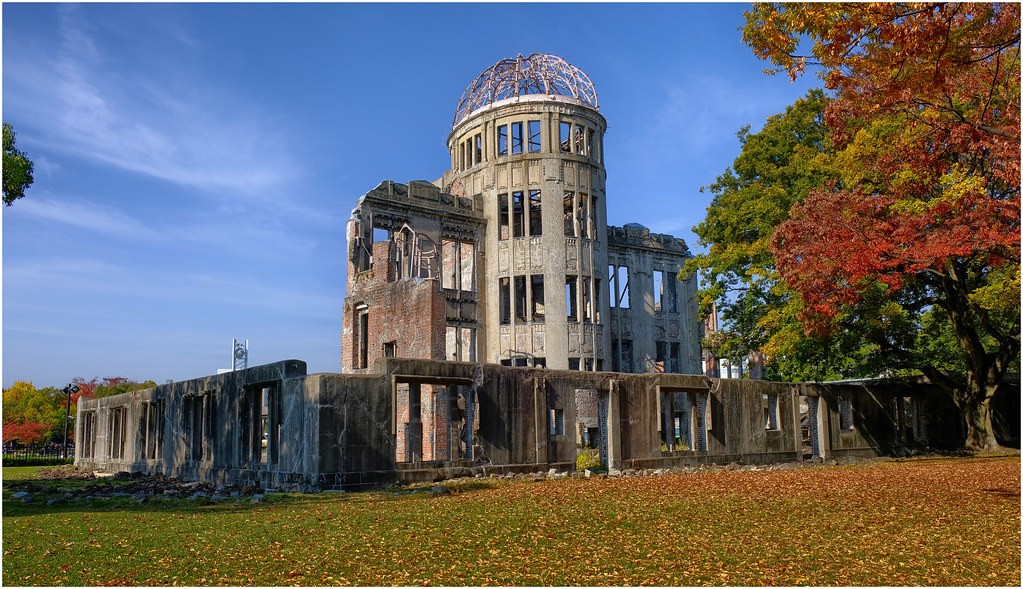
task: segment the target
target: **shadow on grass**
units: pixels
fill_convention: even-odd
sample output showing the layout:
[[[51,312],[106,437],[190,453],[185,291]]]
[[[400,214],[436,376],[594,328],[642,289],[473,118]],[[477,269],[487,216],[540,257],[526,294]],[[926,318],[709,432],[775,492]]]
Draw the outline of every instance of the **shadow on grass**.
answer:
[[[148,495],[143,502],[121,492],[132,483],[132,479],[117,479],[103,480],[70,478],[66,479],[26,479],[3,482],[3,519],[46,514],[108,512],[145,513],[210,514],[271,509],[275,506],[331,503],[384,503],[407,500],[427,500],[494,489],[506,483],[488,480],[476,480],[445,485],[438,484],[419,488],[402,488],[396,487],[350,492],[293,493],[277,492],[262,493],[263,501],[254,502],[251,495],[229,496],[215,501],[209,497],[191,498]],[[20,491],[28,492],[30,498],[28,502],[13,496]],[[442,486],[445,491],[437,493],[432,490]]]

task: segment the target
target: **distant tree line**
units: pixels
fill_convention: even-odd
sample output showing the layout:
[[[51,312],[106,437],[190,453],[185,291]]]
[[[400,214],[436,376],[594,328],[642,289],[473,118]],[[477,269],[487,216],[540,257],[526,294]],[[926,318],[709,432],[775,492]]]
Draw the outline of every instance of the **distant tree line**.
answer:
[[[14,443],[24,445],[63,441],[65,421],[67,414],[68,395],[61,389],[54,387],[36,388],[31,381],[17,381],[9,388],[3,390],[2,403],[3,412],[2,435],[4,444]],[[74,378],[71,383],[78,386],[78,392],[71,395],[71,415],[75,416],[79,398],[99,398],[137,390],[155,387],[156,383],[151,380],[138,382],[122,377],[104,377],[87,381],[83,378]],[[69,426],[69,435],[73,440],[73,426]]]

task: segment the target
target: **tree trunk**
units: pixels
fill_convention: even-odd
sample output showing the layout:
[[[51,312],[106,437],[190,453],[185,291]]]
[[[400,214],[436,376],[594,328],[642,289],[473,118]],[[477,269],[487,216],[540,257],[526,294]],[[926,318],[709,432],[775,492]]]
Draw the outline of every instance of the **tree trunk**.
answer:
[[[1001,448],[995,437],[993,428],[991,408],[991,400],[995,390],[982,390],[968,390],[956,396],[956,402],[963,413],[966,425],[966,438],[964,442],[965,449],[975,451],[989,451],[996,450]],[[968,389],[981,388],[971,383]]]

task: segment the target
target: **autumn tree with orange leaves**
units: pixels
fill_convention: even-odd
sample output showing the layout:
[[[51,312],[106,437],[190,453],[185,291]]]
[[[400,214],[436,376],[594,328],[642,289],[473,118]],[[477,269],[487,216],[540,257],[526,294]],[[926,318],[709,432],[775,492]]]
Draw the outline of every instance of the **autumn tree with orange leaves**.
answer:
[[[840,179],[808,194],[804,202],[795,204],[772,238],[772,248],[781,278],[805,300],[801,318],[808,333],[833,331],[842,315],[869,297],[886,297],[916,314],[931,310],[948,319],[965,360],[965,383],[934,364],[920,367],[927,376],[952,394],[967,423],[966,448],[997,449],[989,405],[1011,368],[1018,370],[1020,349],[1020,4],[886,3],[764,3],[747,12],[743,38],[755,53],[795,79],[808,68],[816,69],[833,96],[824,116],[836,148]]]

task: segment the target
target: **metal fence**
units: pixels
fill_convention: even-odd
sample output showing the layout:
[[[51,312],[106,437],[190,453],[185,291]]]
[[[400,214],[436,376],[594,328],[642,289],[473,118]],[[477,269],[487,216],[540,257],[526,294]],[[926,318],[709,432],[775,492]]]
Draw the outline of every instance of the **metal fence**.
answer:
[[[58,460],[62,459],[73,460],[74,456],[74,447],[72,443],[67,446],[67,454],[65,457],[63,444],[51,443],[47,444],[42,444],[25,446],[12,444],[4,444],[2,453],[4,461],[11,460],[21,461],[26,460]]]

